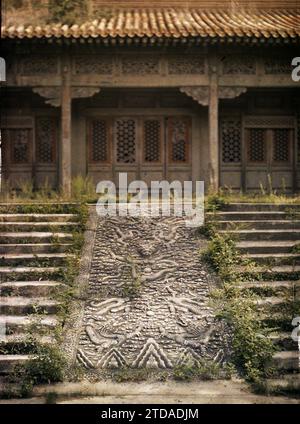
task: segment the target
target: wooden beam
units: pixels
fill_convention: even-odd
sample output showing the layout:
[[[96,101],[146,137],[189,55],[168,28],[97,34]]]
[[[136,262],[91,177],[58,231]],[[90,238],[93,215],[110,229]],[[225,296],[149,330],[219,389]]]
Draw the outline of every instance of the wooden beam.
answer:
[[[218,107],[218,75],[216,69],[212,67],[209,90],[209,108],[208,112],[209,130],[209,147],[208,170],[208,174],[209,188],[215,191],[219,189],[219,145],[218,134],[219,130]]]
[[[60,160],[59,179],[60,189],[63,195],[67,197],[71,197],[71,138],[72,130],[71,125],[72,103],[71,89],[70,78],[70,63],[67,57],[62,64],[62,78],[61,101],[61,132],[60,155]]]

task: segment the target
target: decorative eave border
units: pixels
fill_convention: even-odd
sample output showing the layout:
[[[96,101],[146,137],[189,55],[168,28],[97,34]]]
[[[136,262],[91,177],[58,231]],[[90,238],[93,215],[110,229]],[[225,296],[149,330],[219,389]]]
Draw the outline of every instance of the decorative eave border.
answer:
[[[194,46],[206,46],[223,45],[228,46],[232,45],[245,46],[273,46],[300,45],[300,36],[290,37],[271,37],[267,38],[263,37],[192,37],[181,37],[177,38],[169,37],[159,37],[155,36],[151,37],[118,37],[77,37],[79,38],[71,37],[51,37],[13,38],[5,37],[1,39],[1,45],[10,44],[22,45],[29,44],[66,45],[81,45],[122,46],[150,46],[165,46],[172,47],[183,46],[187,47]]]

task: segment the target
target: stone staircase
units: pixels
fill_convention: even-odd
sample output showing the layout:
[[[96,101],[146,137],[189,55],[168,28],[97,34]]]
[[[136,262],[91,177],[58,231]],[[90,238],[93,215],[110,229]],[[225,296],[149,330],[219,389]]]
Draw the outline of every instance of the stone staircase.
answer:
[[[61,302],[55,299],[57,294],[64,287],[61,278],[61,271],[67,260],[74,254],[70,253],[73,238],[72,232],[78,224],[76,215],[69,213],[12,213],[0,213],[0,335],[1,339],[0,348],[0,374],[7,374],[14,365],[26,361],[31,353],[26,351],[26,339],[29,328],[33,325],[37,325],[42,334],[41,340],[50,342],[53,338],[53,333],[59,321],[58,315]]]
[[[290,374],[299,373],[299,361],[300,357],[297,342],[292,340],[291,335],[293,329],[292,322],[293,317],[300,316],[300,205],[286,204],[239,203],[227,204],[221,211],[216,212],[217,225],[220,233],[227,233],[237,238],[237,246],[244,258],[254,263],[250,266],[241,266],[238,271],[242,277],[247,277],[245,282],[241,283],[241,287],[255,292],[261,297],[257,304],[263,312],[263,318],[270,327],[278,329],[270,335],[278,349],[274,357],[274,364],[282,374]]]

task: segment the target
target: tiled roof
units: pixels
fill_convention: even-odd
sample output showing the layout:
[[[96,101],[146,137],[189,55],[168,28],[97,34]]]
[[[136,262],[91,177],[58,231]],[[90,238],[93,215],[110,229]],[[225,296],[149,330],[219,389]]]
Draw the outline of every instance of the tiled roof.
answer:
[[[296,10],[261,10],[234,12],[227,10],[211,10],[196,8],[156,8],[142,9],[122,9],[115,11],[110,17],[80,24],[67,25],[55,23],[51,24],[7,26],[2,26],[1,38],[60,38],[65,37],[69,38],[90,37],[96,38],[119,37],[160,37],[169,38],[192,37],[235,37],[294,38],[300,36],[300,9]]]

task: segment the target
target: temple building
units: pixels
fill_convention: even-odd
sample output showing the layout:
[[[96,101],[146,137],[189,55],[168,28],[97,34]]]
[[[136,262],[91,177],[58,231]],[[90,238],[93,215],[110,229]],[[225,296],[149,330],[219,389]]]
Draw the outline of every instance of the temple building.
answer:
[[[270,187],[290,193],[300,190],[300,83],[292,79],[292,59],[300,55],[300,9],[295,1],[178,1],[117,1],[93,0],[93,13],[88,17],[68,22],[46,19],[43,14],[32,17],[9,9],[4,0],[1,37],[2,55],[6,61],[6,82],[1,84],[1,121],[3,176],[13,188],[27,180],[33,181],[36,189],[46,183],[69,194],[72,178],[79,175],[91,177],[95,183],[104,180],[118,181],[119,172],[127,172],[129,180],[142,180],[149,184],[152,180],[204,180],[207,188],[225,187],[232,190],[249,192]]]

